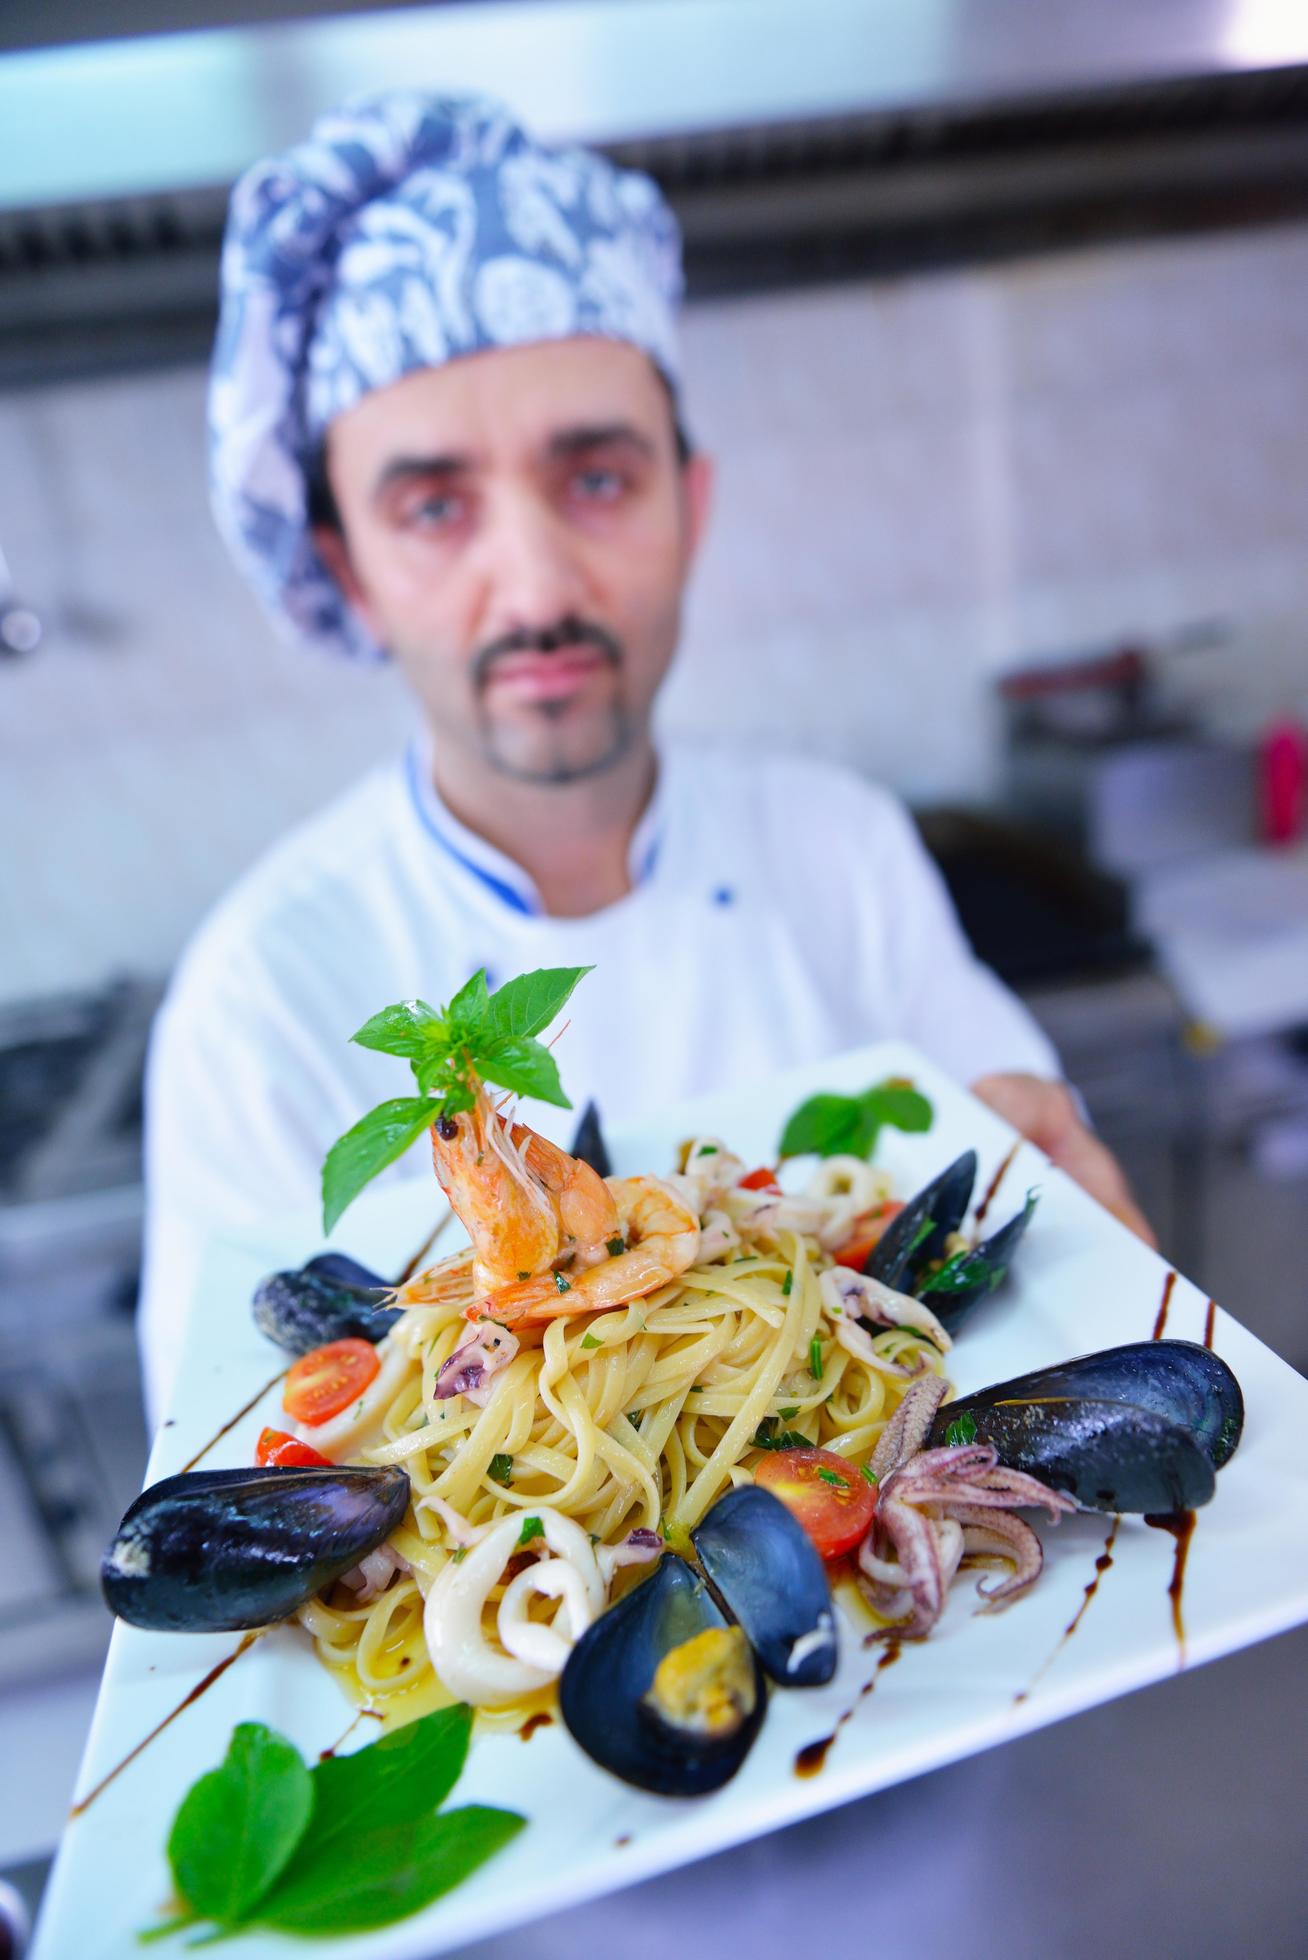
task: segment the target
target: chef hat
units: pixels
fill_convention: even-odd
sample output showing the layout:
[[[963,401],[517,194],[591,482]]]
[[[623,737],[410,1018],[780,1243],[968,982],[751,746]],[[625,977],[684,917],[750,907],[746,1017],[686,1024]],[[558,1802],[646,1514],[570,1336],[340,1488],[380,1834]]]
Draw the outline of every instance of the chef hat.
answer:
[[[674,308],[682,290],[679,228],[653,181],[581,149],[551,149],[537,143],[493,100],[394,90],[355,99],[318,120],[307,142],[250,168],[233,192],[222,257],[220,317],[209,394],[211,493],[219,530],[282,632],[360,659],[380,654],[314,547],[306,506],[309,466],[329,422],[368,391],[475,351],[590,333],[628,341],[649,354],[675,389],[678,379]]]

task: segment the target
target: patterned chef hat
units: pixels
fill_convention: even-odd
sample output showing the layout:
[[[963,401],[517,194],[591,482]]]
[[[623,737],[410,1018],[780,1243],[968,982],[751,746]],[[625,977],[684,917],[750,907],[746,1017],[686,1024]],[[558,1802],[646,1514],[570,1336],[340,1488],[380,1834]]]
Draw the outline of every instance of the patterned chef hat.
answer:
[[[378,659],[380,651],[350,608],[313,544],[306,508],[309,467],[329,422],[368,391],[471,352],[587,333],[625,340],[650,355],[674,389],[679,381],[674,310],[682,290],[679,227],[653,181],[581,149],[550,149],[537,143],[493,100],[402,90],[357,98],[318,120],[307,142],[249,169],[234,189],[223,249],[221,309],[209,394],[211,490],[217,525],[282,633],[355,658]]]

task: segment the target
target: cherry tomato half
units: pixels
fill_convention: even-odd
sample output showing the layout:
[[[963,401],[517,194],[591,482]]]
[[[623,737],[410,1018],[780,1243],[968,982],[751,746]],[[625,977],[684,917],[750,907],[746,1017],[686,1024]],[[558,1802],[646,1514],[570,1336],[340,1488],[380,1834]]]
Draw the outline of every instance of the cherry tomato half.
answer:
[[[864,1538],[876,1510],[878,1490],[865,1476],[861,1468],[839,1454],[818,1447],[796,1448],[768,1453],[754,1468],[755,1481],[782,1501],[802,1525],[823,1557],[831,1559],[854,1549]]]
[[[889,1200],[877,1208],[875,1212],[864,1217],[853,1235],[832,1253],[833,1261],[862,1272],[871,1253],[884,1233],[891,1220],[903,1207],[903,1201]]]
[[[260,1434],[256,1447],[256,1464],[263,1466],[270,1465],[282,1467],[332,1467],[330,1459],[289,1433],[265,1427]]]
[[[310,1426],[322,1423],[346,1409],[380,1373],[380,1361],[373,1345],[362,1338],[350,1337],[331,1342],[302,1355],[289,1369],[282,1407],[294,1420]]]
[[[778,1188],[776,1171],[767,1167],[760,1167],[740,1178],[738,1188],[757,1191]]]

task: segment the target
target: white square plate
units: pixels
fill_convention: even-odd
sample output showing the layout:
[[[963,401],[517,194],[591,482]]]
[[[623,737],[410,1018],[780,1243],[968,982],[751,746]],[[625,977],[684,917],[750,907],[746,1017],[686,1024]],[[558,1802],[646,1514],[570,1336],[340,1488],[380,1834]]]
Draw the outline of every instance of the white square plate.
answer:
[[[455,1800],[505,1804],[526,1814],[529,1827],[479,1873],[425,1912],[382,1932],[308,1944],[257,1930],[227,1945],[234,1955],[308,1954],[418,1960],[652,1875],[982,1749],[1308,1620],[1308,1382],[1179,1276],[1171,1289],[1166,1334],[1211,1342],[1239,1376],[1246,1400],[1245,1438],[1197,1522],[1184,1579],[1184,1644],[1172,1624],[1173,1537],[1130,1517],[1116,1531],[1111,1567],[1096,1573],[1113,1521],[1094,1513],[1039,1527],[1047,1562],[1034,1591],[1007,1614],[978,1618],[968,1577],[956,1582],[939,1629],[886,1672],[846,1621],[838,1676],[826,1689],[774,1693],[759,1741],[734,1781],[699,1801],[663,1800],[626,1788],[593,1765],[557,1724],[532,1737],[477,1736]],[[297,1628],[265,1635],[114,1778],[64,1835],[32,1960],[136,1952],[134,1933],[156,1919],[170,1891],[164,1844],[174,1811],[193,1779],[220,1760],[236,1722],[260,1719],[288,1735],[310,1761],[340,1737],[353,1713]],[[974,1312],[949,1360],[960,1393],[1081,1353],[1152,1335],[1170,1269],[1024,1142],[1006,1174],[988,1223],[1002,1223],[1033,1184],[1042,1200],[1008,1284]],[[784,1116],[816,1089],[856,1091],[888,1075],[911,1076],[933,1100],[936,1119],[924,1136],[884,1132],[876,1155],[906,1196],[969,1145],[979,1152],[981,1193],[1015,1141],[1006,1126],[903,1043],[867,1048],[687,1106],[609,1141],[618,1172],[666,1169],[687,1133],[719,1133],[749,1162],[772,1162]],[[174,1419],[159,1432],[148,1481],[177,1472],[277,1370],[277,1352],[255,1331],[246,1305],[260,1277],[322,1249],[315,1219],[305,1215],[214,1246],[193,1304]],[[237,1645],[239,1636],[160,1635],[116,1627],[78,1791],[89,1793]],[[338,1243],[382,1272],[398,1270],[439,1214],[434,1187],[417,1182],[364,1198],[348,1215]],[[204,1456],[211,1467],[250,1463],[257,1432],[279,1407],[270,1393]],[[820,1774],[797,1775],[798,1752],[836,1732]]]

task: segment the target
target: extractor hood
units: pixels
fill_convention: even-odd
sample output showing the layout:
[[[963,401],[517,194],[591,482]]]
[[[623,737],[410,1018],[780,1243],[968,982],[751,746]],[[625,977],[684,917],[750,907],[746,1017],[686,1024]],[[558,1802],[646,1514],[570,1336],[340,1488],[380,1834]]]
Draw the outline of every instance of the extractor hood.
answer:
[[[659,177],[684,223],[691,297],[1204,225],[1271,221],[1308,214],[1308,10],[1276,0],[885,0],[492,0],[33,48],[0,57],[0,382],[202,356],[212,331],[217,249],[229,185],[248,161],[302,137],[317,112],[356,90],[403,82],[498,92],[544,135],[589,141]],[[148,24],[177,14],[159,0],[113,10]],[[48,33],[57,36],[61,0],[41,0]],[[188,16],[230,17],[218,0]]]

